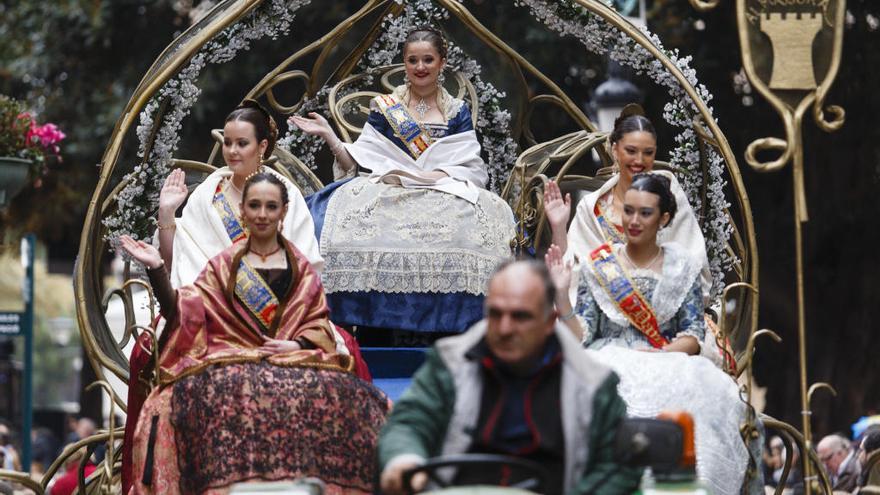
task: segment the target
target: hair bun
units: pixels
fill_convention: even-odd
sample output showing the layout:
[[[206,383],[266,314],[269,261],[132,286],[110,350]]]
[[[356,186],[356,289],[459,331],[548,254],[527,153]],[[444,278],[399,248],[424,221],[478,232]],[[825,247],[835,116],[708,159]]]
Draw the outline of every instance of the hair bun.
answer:
[[[625,105],[620,113],[620,117],[623,118],[633,115],[645,116],[645,112],[642,106],[637,103],[630,103]]]
[[[614,122],[614,128],[618,128],[621,122],[627,118],[634,115],[645,117],[645,112],[641,105],[634,103],[629,103],[623,107],[619,115]]]
[[[251,109],[256,110],[262,114],[266,120],[266,126],[268,129],[268,138],[269,144],[263,158],[268,159],[274,149],[275,144],[279,135],[279,131],[275,120],[266,108],[255,99],[245,98],[235,109]]]
[[[270,142],[276,142],[278,138],[279,132],[277,124],[270,114],[268,118],[270,138]]]

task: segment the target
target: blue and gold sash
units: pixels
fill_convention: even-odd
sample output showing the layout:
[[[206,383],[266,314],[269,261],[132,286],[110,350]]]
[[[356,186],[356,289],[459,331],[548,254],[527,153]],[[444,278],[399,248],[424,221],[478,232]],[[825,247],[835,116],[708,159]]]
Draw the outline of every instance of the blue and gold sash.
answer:
[[[590,254],[595,275],[600,284],[618,308],[636,329],[643,333],[651,345],[656,348],[661,348],[670,342],[660,333],[656,316],[650,304],[638,290],[612,251],[610,244],[605,243]]]
[[[225,195],[223,188],[223,181],[221,181],[216,188],[213,200],[213,205],[219,215],[229,237],[233,244],[239,241],[247,238],[247,231],[244,229]]]
[[[236,274],[235,294],[249,312],[259,324],[263,333],[269,333],[280,304],[279,300],[267,283],[253,267],[242,258]]]
[[[610,221],[603,206],[601,204],[603,199],[599,198],[595,204],[593,213],[596,219],[599,224],[606,241],[611,244],[620,244],[626,242],[621,228],[619,228]]]
[[[390,95],[380,95],[376,100],[380,112],[386,119],[396,135],[406,146],[409,153],[416,159],[429,147],[432,141],[427,131],[408,111],[405,105]]]

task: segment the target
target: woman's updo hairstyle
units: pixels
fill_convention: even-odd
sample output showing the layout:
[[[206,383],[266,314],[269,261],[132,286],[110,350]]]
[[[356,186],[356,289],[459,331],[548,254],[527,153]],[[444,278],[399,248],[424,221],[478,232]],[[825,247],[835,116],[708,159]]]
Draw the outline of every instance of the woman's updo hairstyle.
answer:
[[[677,204],[674,196],[671,191],[671,184],[670,179],[660,174],[652,173],[639,173],[634,176],[631,184],[629,190],[633,190],[647,192],[655,194],[659,197],[659,204],[660,214],[669,213],[669,219],[666,225],[670,224],[675,216],[677,209]]]
[[[288,192],[287,187],[277,176],[270,172],[262,170],[259,170],[255,173],[250,175],[246,180],[242,190],[242,203],[244,203],[247,197],[248,191],[251,186],[258,183],[265,182],[275,185],[280,189],[282,202],[283,205],[287,205],[289,202]]]
[[[623,136],[632,132],[642,131],[650,133],[656,141],[657,135],[655,129],[651,121],[644,116],[644,111],[640,105],[636,104],[627,104],[621,112],[620,116],[614,121],[614,128],[609,137],[609,142],[612,144],[617,143]]]
[[[265,139],[268,141],[268,145],[263,155],[262,159],[268,159],[271,155],[274,149],[278,136],[278,129],[274,120],[267,110],[255,100],[249,99],[245,99],[241,104],[227,116],[225,123],[233,121],[242,121],[247,122],[253,125],[258,143]]]
[[[410,31],[404,41],[403,50],[405,53],[407,45],[414,42],[429,42],[435,48],[442,59],[446,59],[448,52],[448,44],[444,36],[440,30],[430,25],[420,25]]]

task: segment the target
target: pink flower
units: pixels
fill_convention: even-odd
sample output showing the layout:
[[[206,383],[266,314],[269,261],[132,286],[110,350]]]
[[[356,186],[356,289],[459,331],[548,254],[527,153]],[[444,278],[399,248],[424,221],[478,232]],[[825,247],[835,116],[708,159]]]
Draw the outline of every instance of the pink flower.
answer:
[[[57,150],[57,143],[64,139],[67,136],[54,124],[48,123],[41,126],[36,126],[34,123],[29,133],[38,138],[42,146],[47,149]]]
[[[67,136],[54,124],[50,123],[41,126],[37,125],[34,120],[30,120],[30,125],[27,132],[26,141],[30,145],[38,145],[44,148],[45,150],[50,151],[57,155],[59,151],[57,144]]]

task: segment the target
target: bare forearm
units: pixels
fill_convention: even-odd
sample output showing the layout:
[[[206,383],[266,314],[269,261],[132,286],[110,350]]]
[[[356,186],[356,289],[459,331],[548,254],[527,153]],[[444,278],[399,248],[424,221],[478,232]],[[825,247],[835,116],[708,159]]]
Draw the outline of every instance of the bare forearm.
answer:
[[[565,225],[555,225],[551,224],[552,242],[558,246],[564,255],[567,251],[567,231]]]
[[[345,147],[340,139],[333,133],[329,133],[324,138],[330,149],[336,161],[342,170],[347,174],[356,169],[357,164],[356,162]]]
[[[584,330],[579,320],[575,315],[572,306],[568,297],[568,288],[563,289],[557,289],[556,306],[559,317],[559,320],[565,324],[576,338],[580,341],[583,340]]]

